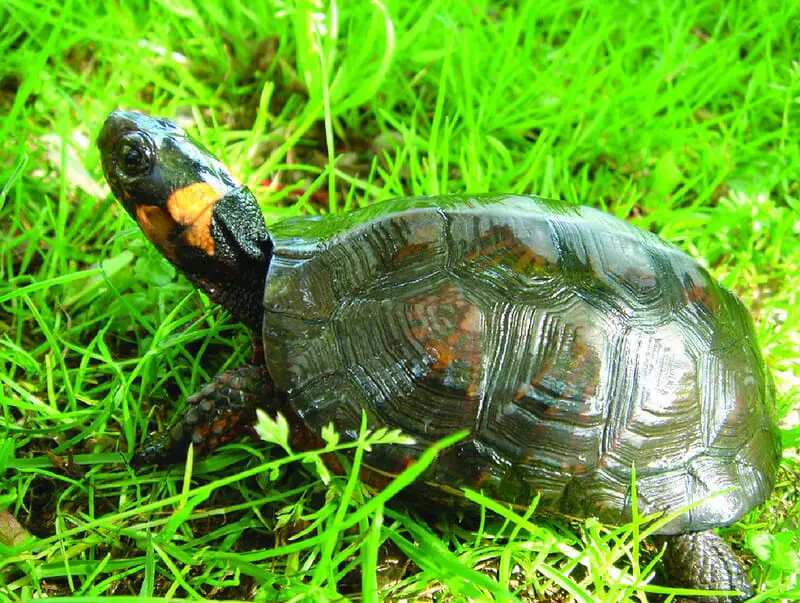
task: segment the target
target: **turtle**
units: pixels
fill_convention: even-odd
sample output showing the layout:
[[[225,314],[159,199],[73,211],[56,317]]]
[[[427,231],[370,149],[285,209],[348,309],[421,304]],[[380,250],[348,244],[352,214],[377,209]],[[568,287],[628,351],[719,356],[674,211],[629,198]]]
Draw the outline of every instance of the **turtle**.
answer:
[[[203,455],[249,430],[257,409],[288,416],[293,444],[301,449],[316,445],[324,427],[332,424],[343,438],[357,438],[364,416],[369,429],[396,428],[412,437],[413,443],[377,447],[365,456],[368,472],[378,484],[413,464],[432,443],[465,429],[468,436],[441,452],[419,479],[421,487],[455,498],[468,487],[506,504],[524,508],[537,498],[539,511],[619,525],[632,519],[633,470],[638,514],[676,514],[657,531],[667,544],[663,559],[669,584],[707,590],[737,591],[738,595],[703,597],[708,601],[742,601],[754,593],[745,565],[713,529],[730,524],[764,501],[773,488],[781,455],[773,383],[758,346],[752,318],[741,301],[677,246],[598,209],[529,195],[501,194],[420,196],[388,200],[336,215],[292,217],[268,227],[253,192],[236,181],[225,166],[175,122],[134,112],[113,111],[97,137],[103,171],[114,195],[159,251],[197,287],[253,332],[256,352],[250,365],[220,374],[195,395],[173,427],[147,441],[133,456],[135,466],[180,463],[190,444]]]

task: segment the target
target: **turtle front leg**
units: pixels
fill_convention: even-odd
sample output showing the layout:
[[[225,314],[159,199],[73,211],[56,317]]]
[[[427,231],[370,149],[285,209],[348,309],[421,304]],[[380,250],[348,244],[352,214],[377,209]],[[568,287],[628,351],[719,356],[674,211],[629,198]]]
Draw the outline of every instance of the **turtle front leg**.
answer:
[[[274,389],[265,367],[256,365],[249,365],[241,368],[227,371],[217,376],[200,391],[187,399],[189,403],[181,418],[166,431],[155,435],[146,441],[144,445],[135,452],[131,460],[131,466],[138,467],[152,465],[168,465],[184,461],[189,444],[194,444],[196,457],[206,456],[220,446],[244,434],[254,424],[256,408],[264,407],[274,396]]]
[[[754,590],[750,582],[747,569],[723,539],[711,530],[663,537],[667,545],[663,560],[671,586],[676,586],[706,590],[725,590],[738,591],[741,596],[711,596],[698,598],[698,603],[740,603],[753,596]]]

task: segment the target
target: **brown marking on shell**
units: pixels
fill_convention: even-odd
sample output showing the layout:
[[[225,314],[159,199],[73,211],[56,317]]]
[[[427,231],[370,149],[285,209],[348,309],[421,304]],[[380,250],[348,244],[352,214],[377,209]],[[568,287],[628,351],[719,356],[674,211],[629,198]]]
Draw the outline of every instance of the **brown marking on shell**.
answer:
[[[410,455],[406,454],[401,458],[401,463],[403,470],[407,469],[417,463],[417,459]]]
[[[595,349],[586,343],[586,340],[578,335],[579,329],[576,329],[572,347],[573,354],[569,372],[585,377],[570,382],[573,398],[583,400],[588,399],[596,393],[600,378],[600,360]]]
[[[482,269],[502,264],[507,267],[513,272],[528,275],[553,269],[553,264],[549,258],[536,252],[518,238],[508,226],[494,226],[480,236],[478,249],[465,257],[467,261],[474,262]],[[503,238],[489,245],[481,246],[481,244],[492,240],[499,236]]]
[[[464,258],[471,261],[491,256],[498,252],[505,252],[515,247],[520,245],[519,240],[512,234],[508,228],[494,226],[486,232],[480,237],[479,242],[487,241],[493,238],[493,235],[499,234],[506,237],[492,244],[485,247],[481,246],[476,250]],[[502,262],[502,254],[500,260]]]
[[[458,360],[468,363],[470,371],[470,380],[466,387],[466,391],[469,397],[473,397],[478,391],[482,358],[480,338],[481,332],[481,313],[479,309],[464,298],[457,289],[447,286],[415,301],[409,313],[410,322],[417,324],[410,326],[411,335],[423,346],[430,359],[430,373],[441,372]],[[426,313],[421,310],[432,306],[448,308],[452,318],[444,332],[434,333],[426,320]],[[468,406],[465,412],[470,411]]]
[[[470,367],[470,379],[467,389],[467,396],[472,397],[478,393],[478,387],[480,380],[480,373],[482,357],[480,342],[481,328],[480,320],[481,318],[481,312],[474,306],[470,306],[458,324],[459,331],[453,334],[460,337],[464,333],[468,338],[472,336],[467,345],[469,349],[468,356]]]
[[[708,286],[694,284],[683,289],[683,296],[688,303],[695,304],[701,304],[705,306],[713,316],[717,316],[719,307],[719,300],[713,295]]]
[[[522,254],[514,265],[512,269],[515,272],[523,272],[528,265],[532,263],[536,266],[540,258],[536,255],[531,252],[526,246],[522,250]]]
[[[427,243],[417,243],[415,244],[410,244],[400,248],[395,255],[395,260],[396,264],[400,264],[408,259],[412,259],[428,250],[429,244]]]
[[[426,351],[434,361],[430,369],[438,372],[450,366],[455,358],[454,349],[447,343],[439,341],[435,341],[426,343]]]
[[[587,466],[583,463],[578,462],[577,458],[571,458],[564,461],[561,466],[561,470],[566,474],[570,475],[574,477],[580,477],[581,475],[586,473]]]
[[[419,342],[425,342],[428,338],[429,329],[424,326],[409,326],[409,332],[414,339]]]
[[[505,263],[507,259],[506,253],[513,248],[510,241],[504,241],[503,244],[498,244],[487,247],[475,252],[466,258],[467,259],[474,262],[484,269],[489,266],[494,266]]]
[[[480,333],[481,329],[480,319],[482,315],[474,305],[470,305],[467,309],[463,316],[458,322],[458,326],[461,332]]]
[[[568,341],[569,357],[548,357],[543,360],[537,372],[527,386],[523,385],[517,392],[514,399],[519,400],[535,391],[542,392],[552,397],[576,400],[586,400],[595,394],[599,383],[600,375],[600,360],[596,352],[579,334],[579,328],[570,333]],[[543,411],[543,415],[549,417],[561,413],[560,409],[556,405],[547,407]],[[547,380],[554,376],[563,387],[555,391],[546,384]],[[566,366],[560,361],[567,360]],[[573,378],[567,379],[567,375]]]
[[[540,254],[534,253],[531,249],[520,242],[519,247],[523,252],[512,269],[515,272],[523,274],[529,274],[532,272],[538,273],[551,271],[555,265],[545,256]],[[533,267],[533,270],[526,271],[525,268]]]
[[[630,266],[622,273],[622,278],[624,281],[629,283],[638,290],[649,290],[658,286],[658,281],[655,274],[650,270],[640,267]]]
[[[545,409],[543,413],[545,417],[550,418],[558,416],[561,412],[560,408],[556,405],[550,405]]]
[[[457,329],[446,338],[445,342],[436,341],[427,343],[426,351],[432,351],[436,361],[431,368],[438,371],[447,367],[456,359],[462,359],[469,360],[472,369],[476,364],[480,366],[480,350],[475,350],[474,345],[469,339],[470,335],[480,332],[480,313],[474,306],[470,306],[457,324]],[[460,351],[456,348],[463,337],[467,337],[466,351]]]
[[[472,486],[475,490],[480,491],[487,482],[492,478],[492,474],[488,471],[482,470],[478,472]]]
[[[537,403],[537,407],[544,416],[551,416],[559,411],[555,406],[546,406],[544,402],[540,400],[535,396],[534,391],[544,392],[553,397],[557,397],[557,393],[553,391],[542,383],[552,372],[554,365],[551,357],[545,357],[542,362],[536,375],[535,374],[528,385],[524,386],[524,392],[522,397],[531,396]]]
[[[544,438],[548,430],[548,424],[544,422],[538,422],[533,425],[533,438],[537,440]],[[532,462],[536,459],[533,457],[529,457],[527,462]]]
[[[214,256],[215,244],[211,229],[212,208],[221,196],[220,192],[206,182],[196,182],[173,192],[166,204],[169,214],[176,224],[188,227],[184,234],[184,239],[186,243],[203,251],[210,256]]]
[[[479,370],[476,369],[474,364],[471,368],[471,378],[466,390],[467,395],[470,399],[477,395],[478,391],[479,379],[478,381],[479,374]],[[479,365],[479,361],[475,364]]]

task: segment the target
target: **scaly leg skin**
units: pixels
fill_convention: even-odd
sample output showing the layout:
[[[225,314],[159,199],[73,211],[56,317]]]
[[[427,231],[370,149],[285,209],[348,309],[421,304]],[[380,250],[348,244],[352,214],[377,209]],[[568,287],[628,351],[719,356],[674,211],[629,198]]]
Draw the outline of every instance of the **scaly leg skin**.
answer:
[[[217,376],[199,392],[187,398],[188,405],[182,417],[166,431],[155,435],[146,441],[144,445],[135,452],[130,463],[135,467],[176,464],[185,460],[189,443],[194,445],[196,458],[206,456],[218,447],[239,437],[248,431],[254,422],[256,408],[265,407],[274,396],[274,388],[265,368],[257,365],[250,365],[237,369],[227,371]]]
[[[711,530],[672,536],[666,536],[662,539],[668,543],[663,559],[670,585],[705,590],[730,590],[743,593],[739,596],[719,596],[697,597],[697,603],[741,603],[753,596],[754,590],[749,580],[748,571],[723,539]]]

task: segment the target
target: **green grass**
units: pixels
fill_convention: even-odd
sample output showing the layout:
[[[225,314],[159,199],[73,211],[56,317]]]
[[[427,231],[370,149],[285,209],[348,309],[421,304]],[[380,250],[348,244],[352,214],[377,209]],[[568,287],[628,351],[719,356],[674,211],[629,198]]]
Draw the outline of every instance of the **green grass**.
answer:
[[[103,189],[95,138],[107,113],[118,106],[181,119],[255,191],[270,222],[289,215],[339,211],[399,195],[489,190],[536,193],[600,207],[673,241],[695,256],[751,307],[768,364],[776,377],[787,452],[776,490],[767,504],[723,532],[747,561],[763,600],[800,599],[800,498],[797,493],[800,398],[800,244],[800,64],[800,10],[793,1],[766,0],[497,2],[343,2],[321,13],[314,2],[151,2],[90,3],[8,0],[0,7],[0,398],[0,504],[36,538],[12,547],[7,542],[22,532],[0,519],[0,601],[69,594],[85,602],[113,596],[144,602],[176,597],[240,600],[522,600],[562,596],[581,601],[624,601],[664,589],[644,584],[658,551],[639,541],[646,524],[611,528],[591,520],[575,523],[484,510],[477,521],[459,522],[458,512],[422,515],[387,492],[369,498],[352,476],[327,477],[316,453],[286,455],[280,447],[241,442],[185,470],[134,473],[116,461],[173,417],[183,399],[220,371],[248,358],[248,334],[179,277]]]

